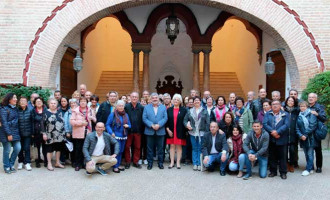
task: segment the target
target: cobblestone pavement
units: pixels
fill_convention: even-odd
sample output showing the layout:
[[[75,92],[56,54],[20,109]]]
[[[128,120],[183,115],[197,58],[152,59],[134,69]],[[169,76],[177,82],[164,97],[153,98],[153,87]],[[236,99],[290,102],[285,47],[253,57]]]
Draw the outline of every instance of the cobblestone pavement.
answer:
[[[191,165],[184,166],[180,169],[173,168],[168,170],[166,162],[165,170],[160,170],[155,162],[152,170],[147,170],[145,164],[142,169],[131,168],[119,174],[115,174],[111,171],[106,177],[96,173],[91,176],[86,176],[83,169],[75,173],[74,169],[68,166],[64,169],[57,169],[53,172],[48,171],[43,167],[39,169],[35,168],[30,172],[23,169],[14,174],[9,175],[4,173],[1,165],[0,170],[0,199],[48,199],[127,199],[132,200],[139,199],[148,200],[169,199],[173,200],[180,199],[198,200],[223,199],[268,199],[266,200],[275,199],[281,200],[288,199],[318,199],[316,200],[330,199],[330,151],[324,151],[324,165],[322,174],[313,174],[307,177],[302,177],[301,174],[305,166],[304,155],[300,150],[299,155],[300,159],[299,163],[300,167],[295,173],[288,173],[288,180],[282,180],[279,176],[272,178],[261,179],[256,175],[257,171],[256,166],[254,169],[253,178],[246,181],[235,177],[236,175],[227,175],[223,177],[216,171],[212,173],[206,172],[194,172]],[[2,148],[0,151],[2,158]]]

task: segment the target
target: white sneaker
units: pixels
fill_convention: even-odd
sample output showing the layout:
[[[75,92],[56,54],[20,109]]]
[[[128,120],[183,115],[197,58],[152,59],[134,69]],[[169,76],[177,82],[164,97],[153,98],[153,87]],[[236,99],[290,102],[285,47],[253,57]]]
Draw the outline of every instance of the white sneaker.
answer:
[[[314,170],[312,170],[311,169],[310,174],[313,174],[314,172]]]
[[[25,169],[28,171],[31,171],[32,169],[31,165],[32,164],[28,163],[25,165]]]
[[[311,173],[306,170],[304,170],[301,175],[304,176],[306,176],[311,175],[309,174]]]
[[[138,162],[139,165],[142,165],[142,160],[141,158]]]
[[[18,165],[17,169],[20,170],[23,168],[23,163],[18,163]]]
[[[201,171],[201,166],[197,166],[197,170],[200,171]]]
[[[197,165],[193,165],[193,170],[196,171],[197,171],[198,168]]]
[[[148,163],[148,162],[149,161],[145,160],[143,161],[146,166]]]

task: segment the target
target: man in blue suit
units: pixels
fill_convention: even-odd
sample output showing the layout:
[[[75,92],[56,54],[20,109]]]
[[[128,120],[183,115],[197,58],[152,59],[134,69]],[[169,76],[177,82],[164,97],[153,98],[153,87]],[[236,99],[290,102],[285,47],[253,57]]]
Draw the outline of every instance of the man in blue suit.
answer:
[[[151,93],[151,99],[152,103],[145,106],[143,113],[143,121],[145,124],[145,133],[147,140],[147,155],[148,165],[147,169],[151,171],[153,164],[153,150],[156,146],[157,150],[158,160],[158,166],[160,169],[164,169],[163,163],[164,159],[164,152],[165,130],[165,125],[167,121],[167,115],[166,106],[159,104],[159,98],[157,93]]]

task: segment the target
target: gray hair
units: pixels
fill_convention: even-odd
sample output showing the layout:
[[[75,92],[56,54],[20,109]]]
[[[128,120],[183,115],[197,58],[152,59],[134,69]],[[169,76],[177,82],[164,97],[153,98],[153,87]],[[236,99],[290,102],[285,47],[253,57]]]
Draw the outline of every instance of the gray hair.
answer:
[[[150,97],[156,96],[159,97],[159,95],[158,94],[154,92],[155,93],[151,93]]]
[[[308,96],[310,95],[314,95],[317,99],[318,97],[319,96],[315,93],[309,93]]]
[[[167,97],[171,98],[171,95],[167,93],[165,93],[164,92],[163,97]]]
[[[172,99],[174,100],[176,97],[180,102],[181,104],[183,102],[182,97],[181,95],[176,93],[177,94],[174,94]]]
[[[116,108],[118,105],[122,105],[125,106],[125,102],[122,100],[118,100],[116,103]]]
[[[51,101],[55,101],[58,106],[58,102],[59,103],[55,98],[51,97],[53,98],[49,98],[47,104],[48,102],[48,106],[49,105]]]
[[[77,99],[71,98],[73,99],[69,99],[69,104],[74,103],[78,104],[78,103]]]
[[[272,96],[276,94],[278,94],[280,97],[280,92],[278,91],[274,91],[270,94],[272,94]]]

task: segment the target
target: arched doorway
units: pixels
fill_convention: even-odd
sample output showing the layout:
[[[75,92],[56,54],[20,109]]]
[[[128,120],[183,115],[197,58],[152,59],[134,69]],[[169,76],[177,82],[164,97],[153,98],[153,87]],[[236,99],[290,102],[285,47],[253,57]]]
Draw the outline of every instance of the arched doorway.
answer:
[[[87,7],[83,5],[81,1],[64,2],[60,8],[54,9],[52,17],[48,18],[41,29],[35,35],[39,38],[31,43],[29,54],[26,60],[26,65],[23,75],[24,83],[30,85],[38,84],[53,88],[55,87],[55,75],[54,73],[59,66],[61,60],[66,50],[63,45],[68,43],[79,33],[90,24],[110,14],[126,8],[150,4],[150,1],[130,1],[126,0],[116,1],[95,0]],[[305,86],[306,82],[301,82],[300,77],[308,76],[308,73],[301,73],[312,68],[317,68],[322,65],[323,61],[320,56],[316,57],[315,50],[311,44],[309,34],[307,35],[295,18],[287,16],[288,11],[281,6],[284,4],[278,4],[274,1],[263,0],[259,2],[258,7],[254,6],[247,6],[245,2],[237,3],[220,0],[209,2],[197,0],[186,1],[186,2],[209,6],[229,12],[245,19],[255,24],[271,35],[275,39],[278,46],[287,49],[283,53],[290,76],[292,86],[300,90]],[[59,17],[72,21],[58,30],[57,22],[49,23],[49,21]],[[35,79],[38,73],[38,69],[42,68],[44,67],[49,76],[39,80]],[[268,10],[267,7],[273,7],[274,11],[269,18],[264,19],[264,12]],[[281,20],[281,24],[286,24],[290,27],[284,26],[278,27],[278,20]],[[81,8],[85,8],[84,15],[80,15]],[[53,37],[53,32],[57,32],[57,37]],[[300,54],[302,48],[306,54]],[[168,1],[152,1],[155,3]],[[289,27],[293,31],[287,31]]]

